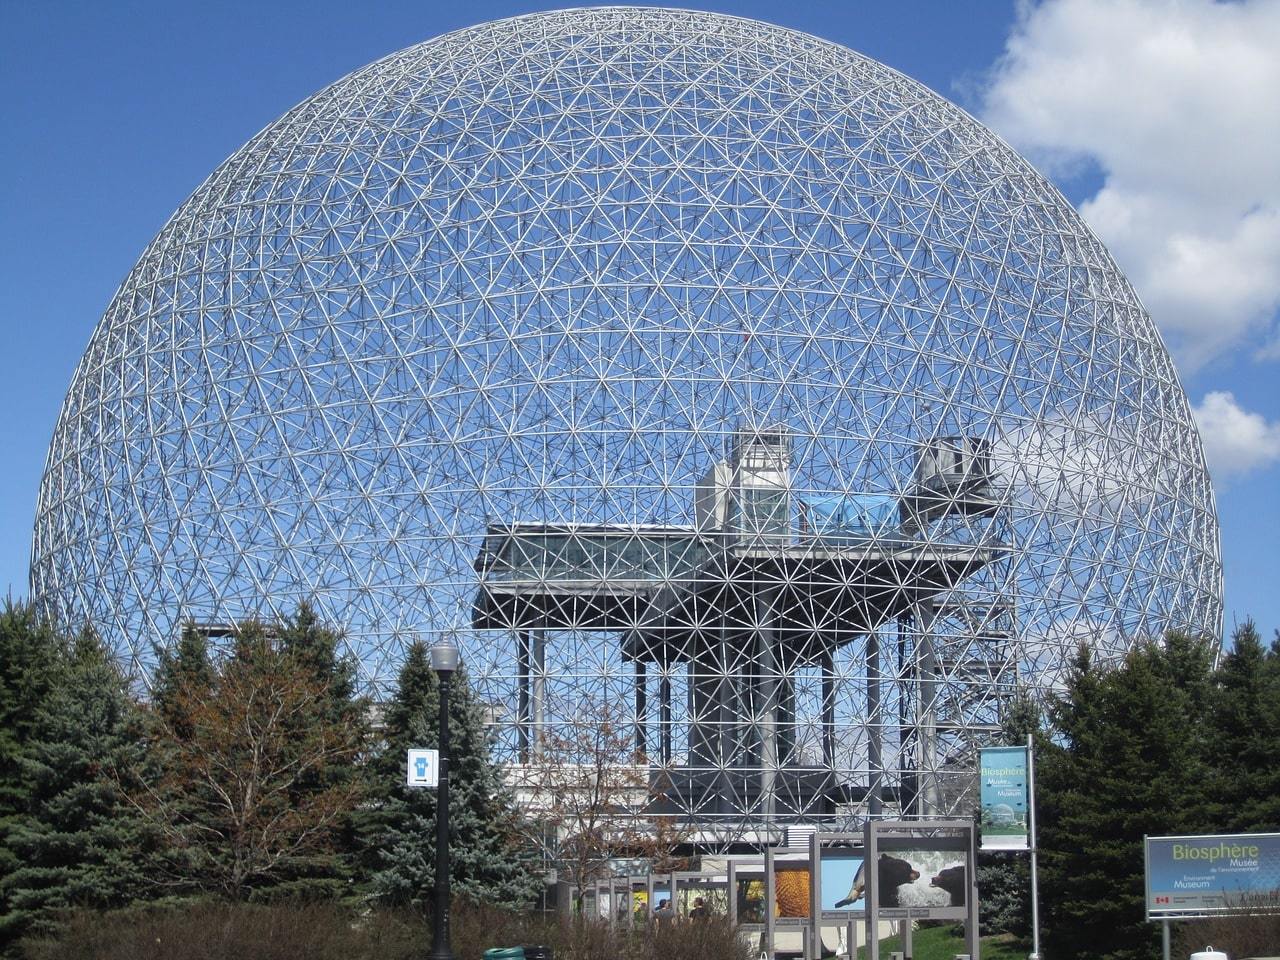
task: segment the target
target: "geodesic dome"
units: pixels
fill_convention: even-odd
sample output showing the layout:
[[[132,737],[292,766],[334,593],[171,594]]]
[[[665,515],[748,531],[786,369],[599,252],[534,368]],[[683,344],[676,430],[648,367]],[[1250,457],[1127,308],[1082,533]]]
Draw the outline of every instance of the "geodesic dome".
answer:
[[[1018,681],[1046,690],[1081,641],[1108,657],[1172,627],[1217,635],[1221,614],[1217,526],[1210,486],[1187,401],[1156,330],[1110,256],[1057,191],[988,130],[923,86],[844,48],[774,26],[707,13],[603,8],[522,16],[436,38],[356,71],[285,114],[214,171],[145,250],[99,323],[68,391],[39,492],[30,581],[35,598],[65,621],[90,621],[138,673],[185,618],[208,624],[289,613],[305,598],[340,627],[375,689],[389,682],[408,637],[455,636],[495,720],[502,757],[527,760],[555,729],[622,711],[642,757],[682,778],[665,795],[677,810],[706,817],[832,816],[884,802],[912,812],[954,807],[945,779],[992,730],[1000,700]]]

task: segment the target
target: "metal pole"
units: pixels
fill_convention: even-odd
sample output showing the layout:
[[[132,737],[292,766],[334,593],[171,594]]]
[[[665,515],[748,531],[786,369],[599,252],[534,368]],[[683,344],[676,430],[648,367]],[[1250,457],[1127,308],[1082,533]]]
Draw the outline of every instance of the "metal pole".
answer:
[[[448,712],[451,671],[442,670],[438,672],[440,683],[440,739],[439,782],[437,800],[437,823],[435,889],[435,914],[433,926],[433,946],[430,956],[431,960],[455,960],[450,943],[449,913],[450,907],[450,887],[448,846],[449,826],[449,756],[450,750]]]
[[[1170,927],[1168,918],[1162,919],[1162,950],[1163,960],[1170,960]]]
[[[1027,741],[1029,818],[1030,860],[1033,940],[1033,950],[1028,960],[1041,960],[1039,927],[1037,846],[1034,760],[1033,735],[1028,734]]]

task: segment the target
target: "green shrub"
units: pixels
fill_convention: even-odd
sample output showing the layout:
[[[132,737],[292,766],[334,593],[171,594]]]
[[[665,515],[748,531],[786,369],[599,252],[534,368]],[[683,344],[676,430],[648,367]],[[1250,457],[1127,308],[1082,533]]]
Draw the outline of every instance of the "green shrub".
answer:
[[[69,914],[59,936],[25,941],[21,946],[26,960],[418,960],[431,945],[431,930],[420,914],[381,910],[360,914],[333,903],[255,905],[206,901],[165,907],[154,906],[107,912],[83,910]],[[750,960],[752,954],[727,923],[720,919],[631,931],[577,918],[570,920],[460,902],[452,914],[451,943],[459,960],[479,960],[488,947],[540,944],[554,948],[556,960]]]

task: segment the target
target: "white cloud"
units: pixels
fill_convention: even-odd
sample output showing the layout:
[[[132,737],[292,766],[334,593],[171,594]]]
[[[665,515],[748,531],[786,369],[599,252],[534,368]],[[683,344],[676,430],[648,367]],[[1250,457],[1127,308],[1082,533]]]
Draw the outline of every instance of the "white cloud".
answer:
[[[1215,391],[1207,394],[1193,412],[1203,439],[1206,456],[1212,471],[1222,476],[1244,473],[1280,460],[1280,422],[1268,423],[1263,416],[1241,409],[1231,392]]]
[[[1192,369],[1238,346],[1272,337],[1280,298],[1280,8],[1280,0],[1220,3],[1203,0],[1049,0],[1022,6],[1004,55],[994,68],[983,100],[986,121],[1050,172],[1067,172],[1087,161],[1096,164],[1105,179],[1101,190],[1080,209],[1131,278],[1185,369]],[[1256,355],[1266,359],[1275,352],[1264,346]]]

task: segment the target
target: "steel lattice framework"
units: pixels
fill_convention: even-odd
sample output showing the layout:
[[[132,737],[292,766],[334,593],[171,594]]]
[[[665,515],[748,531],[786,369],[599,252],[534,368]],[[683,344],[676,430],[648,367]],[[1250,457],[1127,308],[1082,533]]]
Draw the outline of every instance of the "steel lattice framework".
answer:
[[[342,626],[374,689],[385,689],[409,636],[455,635],[493,715],[503,758],[532,765],[553,733],[623,719],[646,767],[661,772],[662,804],[738,837],[769,818],[848,818],[887,807],[909,814],[952,811],[971,776],[970,748],[991,733],[1001,700],[1018,682],[1046,691],[1081,641],[1108,658],[1171,627],[1217,635],[1221,616],[1217,521],[1199,439],[1170,358],[1136,296],[1103,247],[1055,189],[984,127],[921,85],[849,50],[784,29],[703,12],[603,8],[532,15],[476,27],[414,46],[349,75],[284,115],[218,168],[148,246],[96,328],[65,400],[40,490],[31,571],[33,596],[65,621],[93,623],[137,674],[185,617],[208,623],[288,613],[305,597]]]

